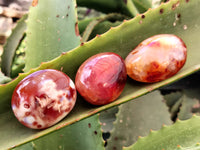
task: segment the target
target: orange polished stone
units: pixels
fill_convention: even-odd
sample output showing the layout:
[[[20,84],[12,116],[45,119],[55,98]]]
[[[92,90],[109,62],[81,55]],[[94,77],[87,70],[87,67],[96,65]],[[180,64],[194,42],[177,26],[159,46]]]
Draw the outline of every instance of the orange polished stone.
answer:
[[[174,35],[170,34],[159,34],[161,35],[156,35],[149,38],[143,41],[126,57],[125,62],[128,76],[137,81],[142,82],[147,82],[149,83],[161,81],[166,79],[174,75],[182,68],[186,61],[187,53],[187,51],[186,46],[182,39]]]
[[[124,88],[126,81],[127,76],[124,61],[120,56],[114,53],[108,52],[104,53],[102,53],[92,56],[81,65],[76,75],[75,84],[78,91],[85,100],[94,105],[102,105],[107,104],[113,101],[120,95]]]

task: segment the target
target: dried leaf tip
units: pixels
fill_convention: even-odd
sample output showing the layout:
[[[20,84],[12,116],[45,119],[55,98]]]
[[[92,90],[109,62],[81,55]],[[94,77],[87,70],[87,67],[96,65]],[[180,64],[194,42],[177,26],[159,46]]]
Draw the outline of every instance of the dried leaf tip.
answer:
[[[38,2],[38,0],[33,0],[32,3],[33,8],[34,7],[37,6]]]
[[[62,52],[61,55],[65,55],[66,53],[67,52]]]
[[[75,32],[76,36],[77,36],[81,35],[79,33],[78,22],[76,22],[75,25]]]
[[[138,139],[141,139],[142,137],[143,136],[138,136]]]
[[[97,34],[96,37],[100,37],[102,35]]]
[[[125,20],[124,18],[123,22],[127,22],[126,18]]]
[[[195,117],[197,116],[194,112],[192,116]]]
[[[181,1],[178,1],[172,5],[172,10],[174,10],[179,6],[180,2]]]

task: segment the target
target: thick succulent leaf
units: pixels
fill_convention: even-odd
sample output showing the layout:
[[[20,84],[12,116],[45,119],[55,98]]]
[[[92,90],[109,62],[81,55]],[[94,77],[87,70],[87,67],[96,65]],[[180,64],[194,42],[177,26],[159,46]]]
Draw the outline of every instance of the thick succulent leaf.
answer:
[[[120,20],[124,19],[124,16],[120,15],[121,14],[111,13],[111,14],[105,15],[104,16],[92,19],[86,19],[86,21],[79,22],[79,26],[81,29],[86,25],[85,29],[84,28],[84,32],[80,31],[81,34],[82,32],[82,38],[81,42],[85,42],[89,40],[87,39],[91,39],[94,38],[97,34],[101,34],[104,33],[110,29],[110,28],[118,25],[122,23],[117,21],[113,23],[112,23],[109,21],[106,20]],[[87,26],[86,23],[87,23],[88,23]]]
[[[182,102],[179,113],[178,114],[178,119],[182,120],[186,120],[192,117],[193,114],[192,109],[194,105],[199,103],[197,99],[195,99],[191,98],[186,95],[183,95],[182,100]]]
[[[124,0],[126,1],[122,0],[122,9],[125,8],[125,10],[131,15],[129,16],[133,16],[133,17],[137,15],[138,13],[139,15],[139,11],[138,10],[132,1],[133,0]]]
[[[183,147],[191,147],[198,143],[200,138],[200,130],[199,126],[200,122],[200,117],[196,116],[193,116],[191,119],[183,121],[177,121],[174,125],[168,126],[162,126],[164,127],[160,130],[151,132],[148,136],[143,138],[144,137],[139,138],[137,142],[131,146],[123,149],[126,150],[169,150],[178,149],[177,146],[177,145],[181,145]]]
[[[109,132],[113,129],[113,123],[116,119],[116,113],[118,112],[118,108],[117,106],[112,108],[111,108],[107,110],[101,112],[99,116],[100,121],[102,124],[102,129],[104,133]]]
[[[183,93],[179,91],[175,92],[173,92],[169,94],[164,95],[164,100],[165,100],[167,105],[170,109],[170,111],[173,106],[174,105],[175,105],[178,100],[182,97]]]
[[[94,116],[88,118],[82,121],[76,123],[56,131],[33,141],[17,147],[13,148],[15,150],[36,150],[34,149],[41,150],[60,150],[64,149],[68,150],[81,150],[79,149],[86,150],[104,150],[104,142],[102,138],[101,126],[99,120],[99,116],[98,115],[94,115]]]
[[[20,44],[17,49],[16,52],[15,58],[14,58],[11,71],[11,78],[14,78],[18,76],[18,74],[24,72],[23,70],[25,66],[25,62],[24,59],[25,55],[26,43],[26,35],[24,35],[24,37],[20,43]]]
[[[171,107],[170,111],[171,115],[171,118],[174,122],[177,118],[177,115],[179,111],[184,98],[184,96],[182,96],[178,99],[177,99],[176,103]]]
[[[198,99],[200,100],[200,92],[199,91],[200,85],[199,85],[195,87],[193,86],[192,86],[188,89],[183,90],[184,93],[189,97],[195,99],[193,98]]]
[[[41,62],[45,62],[50,60],[58,56],[63,52],[70,50],[80,44],[80,37],[79,35],[77,19],[75,7],[76,5],[74,0],[67,1],[65,0],[43,0],[38,2],[36,5],[30,8],[27,23],[27,44],[25,62],[25,70],[26,72],[35,67],[39,66]]]
[[[110,29],[111,27],[115,27],[121,24],[123,22],[117,21],[113,23],[109,21],[105,21],[95,26],[93,30],[90,35],[89,40],[90,40],[96,36],[98,33],[98,35],[104,33]]]
[[[78,6],[82,6],[95,9],[99,11],[107,13],[111,13],[115,12],[119,13],[119,12],[132,17],[138,15],[136,14],[142,13],[146,11],[150,8],[154,8],[158,6],[161,2],[161,0],[108,0],[110,1],[104,0],[77,0],[77,2]]]
[[[79,31],[83,38],[84,34],[89,35],[89,40],[93,39],[97,34],[102,34],[109,30],[111,27],[115,27],[121,24],[124,19],[129,19],[123,15],[116,13],[112,13],[107,15],[102,15],[101,17],[87,18],[78,22]],[[81,40],[84,41],[83,39]],[[113,21],[110,21],[111,20]]]
[[[149,134],[150,130],[157,130],[161,128],[163,124],[169,125],[172,123],[170,119],[170,115],[167,108],[165,103],[162,102],[163,98],[159,91],[155,91],[155,92],[150,93],[141,97],[137,98],[133,101],[123,104],[119,106],[119,112],[118,112],[116,121],[115,121],[113,130],[112,130],[110,138],[108,140],[106,148],[107,150],[118,149],[116,150],[121,150],[123,146],[128,146],[137,141],[138,137],[141,136],[145,136]]]
[[[6,45],[5,43],[4,50],[2,56],[1,68],[3,73],[7,76],[10,76],[12,64],[13,62],[16,50],[25,32],[26,28],[27,27],[25,22],[27,18],[27,15],[24,15],[18,22],[16,26],[12,31],[12,33],[7,40]]]
[[[181,92],[173,92],[164,96],[166,103],[170,109],[168,110],[170,111],[172,120],[176,120],[177,118],[181,120],[185,120],[191,118],[193,114],[193,108],[194,106],[198,106],[199,102],[195,95],[199,95],[195,89],[193,87],[193,90],[186,89]],[[199,94],[199,91],[198,92]]]
[[[95,38],[87,43],[83,44],[69,52],[64,53],[55,59],[46,63],[42,63],[40,67],[31,70],[27,73],[21,74],[14,80],[4,85],[0,85],[0,114],[1,112],[0,120],[5,120],[4,124],[8,124],[12,125],[12,128],[1,123],[0,128],[0,133],[5,136],[0,137],[0,143],[7,143],[7,139],[11,140],[7,146],[18,144],[26,141],[30,141],[34,139],[47,134],[59,128],[61,128],[101,111],[128,101],[151,91],[155,89],[173,82],[185,76],[192,74],[200,69],[199,58],[199,50],[200,44],[199,39],[200,27],[199,29],[200,22],[199,11],[200,1],[171,0],[167,3],[162,5],[155,9],[150,10],[143,15],[140,15],[129,21],[126,21],[119,26],[112,29],[106,33]],[[180,36],[185,42],[188,48],[188,58],[186,64],[178,74],[164,81],[152,84],[139,83],[129,79],[123,92],[117,100],[107,105],[96,107],[89,105],[83,101],[81,97],[78,97],[77,103],[70,115],[54,126],[45,130],[39,131],[35,131],[27,129],[19,124],[12,114],[10,108],[10,102],[13,90],[18,83],[20,81],[29,74],[35,71],[47,68],[52,68],[60,70],[60,69],[67,74],[74,80],[76,72],[81,63],[91,56],[100,52],[104,52],[108,51],[118,53],[125,59],[126,55],[142,41],[150,36],[161,33],[171,33]],[[176,15],[181,16],[178,21]]]
[[[190,118],[193,113],[198,113],[200,109],[199,110],[200,104],[199,105],[200,101],[200,97],[199,88],[200,86],[195,84],[198,84],[197,83],[191,84],[194,85],[187,89],[182,90],[185,95],[185,100],[183,102],[181,108],[180,106],[180,111],[178,115],[178,117],[181,121],[182,120]]]
[[[129,16],[133,16],[132,17],[139,13],[137,10],[137,9],[132,1],[133,0],[108,0],[110,1],[104,0],[77,0],[77,2],[78,6],[82,6],[95,9],[102,12],[107,13],[119,12]]]
[[[140,13],[142,13],[149,9],[150,8],[155,8],[159,6],[162,1],[163,0],[132,0],[132,1],[134,4],[138,9]]]
[[[12,79],[6,76],[0,71],[0,84],[4,84],[12,80]]]
[[[175,150],[200,150],[200,144],[198,143],[194,145],[189,147],[183,147],[179,145],[177,147]]]

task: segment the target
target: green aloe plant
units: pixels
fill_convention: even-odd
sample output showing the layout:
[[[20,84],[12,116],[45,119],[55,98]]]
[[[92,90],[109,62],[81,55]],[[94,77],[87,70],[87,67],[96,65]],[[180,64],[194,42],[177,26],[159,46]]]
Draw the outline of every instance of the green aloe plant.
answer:
[[[14,58],[15,50],[23,46],[22,41],[25,41],[25,66],[24,73],[20,72],[16,78],[10,79],[2,74],[0,78],[2,82],[0,86],[0,149],[68,149],[94,149],[94,145],[98,150],[105,149],[104,143],[102,137],[104,130],[101,129],[98,117],[96,114],[107,109],[122,104],[118,109],[120,109],[116,116],[116,120],[112,131],[109,129],[105,130],[111,134],[110,138],[107,142],[108,147],[113,140],[116,140],[115,135],[120,135],[115,131],[123,130],[124,126],[116,125],[117,123],[121,123],[121,117],[130,118],[131,113],[126,112],[126,105],[122,105],[130,100],[141,101],[145,102],[137,105],[145,112],[146,108],[145,103],[146,98],[134,99],[156,89],[165,86],[193,73],[199,71],[200,67],[198,50],[200,45],[199,38],[200,29],[199,28],[200,23],[199,12],[200,1],[190,0],[173,0],[159,5],[153,0],[144,0],[140,1],[134,0],[113,0],[109,1],[99,0],[77,0],[78,6],[84,6],[89,8],[93,8],[105,13],[119,12],[121,16],[132,19],[122,21],[114,17],[115,24],[112,18],[104,16],[99,18],[106,18],[100,21],[98,17],[87,20],[78,22],[77,15],[76,2],[73,0],[66,1],[62,0],[46,0],[40,1],[34,0],[33,5],[30,9],[27,21],[25,17],[21,19],[6,44],[1,65],[2,70],[5,75],[10,76],[12,65],[15,63]],[[12,112],[10,105],[13,90],[20,81],[29,74],[39,70],[50,68],[61,70],[68,75],[74,80],[78,68],[86,59],[95,54],[102,52],[115,52],[125,58],[129,52],[139,44],[143,40],[153,35],[163,33],[174,34],[181,37],[186,43],[188,50],[188,57],[185,65],[178,74],[164,81],[152,84],[147,84],[139,83],[129,79],[123,92],[117,100],[107,105],[96,107],[92,106],[87,103],[79,96],[75,107],[71,113],[59,123],[45,130],[32,130],[23,126],[17,121]],[[195,117],[185,122],[179,122],[165,129],[165,126],[154,134],[154,130],[147,138],[141,139],[132,146],[124,149],[154,149],[156,147],[159,149],[186,149],[191,147],[191,149],[199,149],[199,144],[195,145],[199,139],[199,131],[198,127],[199,117]],[[147,135],[145,130],[137,133],[129,131],[134,131],[133,127],[141,123],[133,123],[138,118],[134,118],[129,121],[131,128],[126,129],[129,133],[128,137],[133,137],[133,139],[126,141],[123,145],[123,140],[118,148],[132,144],[135,140],[136,134]],[[90,36],[90,41],[82,43],[79,33],[79,28],[82,33],[97,34],[97,37]],[[176,100],[169,100],[167,104],[173,107],[176,114],[182,100]],[[179,116],[184,115],[187,111],[189,107],[195,105],[184,100],[184,104],[180,112]],[[156,124],[159,125],[169,121],[170,115],[166,110],[163,112],[167,119],[158,119]],[[179,140],[175,140],[169,146],[167,141],[173,137],[183,137]],[[162,96],[156,93],[156,100],[162,100]],[[103,125],[108,123],[108,119],[101,119]],[[55,144],[42,145],[44,142],[50,142]],[[147,115],[142,116],[148,123]],[[116,109],[114,109],[112,117],[116,114]],[[167,107],[162,104],[159,105],[163,108]],[[117,138],[118,139],[123,138],[126,134],[124,135]],[[185,144],[185,139],[187,139],[187,144]],[[159,141],[151,144],[155,140]],[[87,137],[92,140],[86,140]],[[17,69],[13,71],[16,73]],[[149,148],[150,143],[152,147]]]

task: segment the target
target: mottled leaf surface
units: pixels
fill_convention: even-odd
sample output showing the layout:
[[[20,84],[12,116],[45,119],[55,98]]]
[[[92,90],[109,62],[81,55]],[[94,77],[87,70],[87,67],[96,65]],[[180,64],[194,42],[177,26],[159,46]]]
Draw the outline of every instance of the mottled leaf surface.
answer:
[[[159,91],[155,91],[155,92],[150,93],[141,97],[137,98],[133,101],[128,102],[119,106],[119,111],[117,115],[117,119],[114,124],[114,127],[111,133],[111,135],[108,141],[108,144],[106,148],[107,150],[118,149],[116,150],[121,150],[123,146],[128,146],[137,141],[138,137],[141,136],[145,136],[149,134],[150,130],[157,130],[161,128],[163,124],[169,125],[172,123],[170,119],[170,115],[167,108],[165,103],[163,102],[163,98]]]
[[[71,0],[66,1],[64,0],[57,0],[55,3],[55,0],[42,0],[38,1],[37,5],[30,8],[27,23],[27,44],[25,62],[25,70],[26,72],[33,68],[40,66],[41,62],[45,62],[53,59],[58,56],[62,53],[72,49],[80,44],[80,38],[78,28],[77,18],[76,14],[75,1]]]
[[[45,136],[20,146],[12,149],[14,150],[69,150],[81,150],[79,149],[86,150],[104,150],[104,142],[102,138],[101,126],[99,121],[99,117],[100,116],[96,115],[93,116],[86,119],[61,129],[55,130],[56,131]]]
[[[148,136],[140,138],[138,140],[136,143],[129,147],[124,148],[124,150],[163,150],[161,149],[167,150],[178,149],[177,146],[180,145],[186,149],[187,149],[193,145],[194,145],[199,142],[200,138],[200,130],[199,126],[200,122],[200,117],[196,116],[193,116],[191,119],[183,121],[177,121],[174,125],[168,126],[163,126],[163,128],[158,131],[154,131],[149,134]]]

